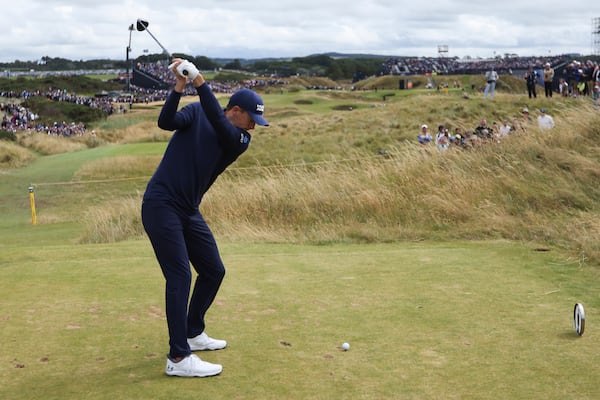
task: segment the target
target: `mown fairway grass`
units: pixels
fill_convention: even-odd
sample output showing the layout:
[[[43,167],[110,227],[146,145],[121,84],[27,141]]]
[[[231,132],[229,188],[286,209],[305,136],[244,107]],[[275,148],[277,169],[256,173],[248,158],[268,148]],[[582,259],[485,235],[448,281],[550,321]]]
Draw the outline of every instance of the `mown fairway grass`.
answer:
[[[177,398],[256,399],[597,399],[597,324],[599,283],[596,271],[566,262],[559,255],[505,242],[481,243],[421,243],[315,246],[225,243],[221,249],[229,272],[208,320],[211,334],[229,339],[227,350],[200,354],[207,360],[225,365],[220,377],[205,379],[176,379],[163,375],[167,340],[163,301],[163,281],[149,245],[142,240],[108,245],[59,245],[38,246],[34,243],[1,247],[0,272],[3,290],[0,314],[2,349],[0,357],[0,399],[170,399],[177,392]],[[572,306],[578,301],[585,304],[589,319],[585,335],[577,338],[572,327]],[[345,340],[353,347],[346,353],[338,348]]]

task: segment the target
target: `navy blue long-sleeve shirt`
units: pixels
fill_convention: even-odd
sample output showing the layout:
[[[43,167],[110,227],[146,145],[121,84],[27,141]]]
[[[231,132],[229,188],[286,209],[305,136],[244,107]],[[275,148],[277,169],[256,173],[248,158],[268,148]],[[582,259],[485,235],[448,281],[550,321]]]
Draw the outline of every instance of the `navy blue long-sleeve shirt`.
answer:
[[[189,215],[197,212],[203,196],[220,174],[248,148],[251,137],[246,130],[234,126],[226,117],[223,110],[208,84],[204,84],[196,88],[200,101],[189,104],[177,111],[182,94],[171,90],[158,118],[158,126],[165,130],[175,130],[156,171],[148,183],[143,199],[145,201],[167,201]]]

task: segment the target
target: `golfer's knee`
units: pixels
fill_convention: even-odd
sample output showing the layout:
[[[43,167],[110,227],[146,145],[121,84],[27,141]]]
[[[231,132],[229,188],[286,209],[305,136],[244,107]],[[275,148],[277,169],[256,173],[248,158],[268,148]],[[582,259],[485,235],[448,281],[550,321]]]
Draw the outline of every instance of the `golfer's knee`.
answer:
[[[214,279],[219,281],[220,282],[224,279],[226,272],[225,267],[221,264],[215,271],[215,277]]]

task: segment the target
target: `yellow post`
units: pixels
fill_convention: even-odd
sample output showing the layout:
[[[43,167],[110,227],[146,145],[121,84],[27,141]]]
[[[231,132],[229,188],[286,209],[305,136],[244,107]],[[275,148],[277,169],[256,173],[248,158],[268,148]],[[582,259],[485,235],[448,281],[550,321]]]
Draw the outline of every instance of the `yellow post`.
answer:
[[[36,211],[35,206],[34,187],[30,183],[29,190],[30,204],[31,208],[32,222],[33,225],[36,225],[37,221]]]

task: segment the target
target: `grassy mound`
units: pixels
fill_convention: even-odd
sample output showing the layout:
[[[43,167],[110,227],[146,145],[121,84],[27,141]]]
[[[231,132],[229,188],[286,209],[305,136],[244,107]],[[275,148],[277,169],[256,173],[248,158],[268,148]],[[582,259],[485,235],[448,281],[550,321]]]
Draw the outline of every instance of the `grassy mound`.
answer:
[[[51,124],[58,121],[75,122],[82,122],[86,124],[104,119],[107,115],[102,110],[83,105],[68,102],[52,101],[44,97],[36,96],[23,101],[22,105],[40,116],[40,121],[44,123]]]
[[[23,167],[36,158],[36,155],[30,150],[11,141],[5,140],[0,140],[0,166],[2,170]]]
[[[109,91],[114,90],[123,90],[123,85],[118,83],[107,81],[103,81],[82,75],[74,76],[50,76],[37,79],[33,79],[25,77],[10,78],[0,78],[0,88],[20,93],[24,91],[39,91],[44,93],[50,89],[65,89],[70,93],[76,93],[83,96],[91,96],[103,90]]]

